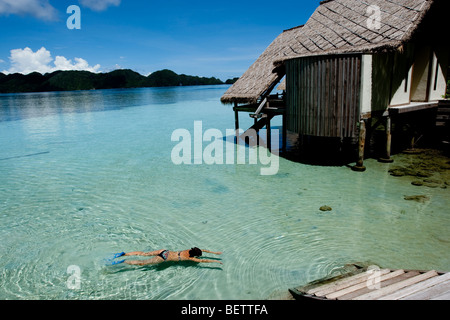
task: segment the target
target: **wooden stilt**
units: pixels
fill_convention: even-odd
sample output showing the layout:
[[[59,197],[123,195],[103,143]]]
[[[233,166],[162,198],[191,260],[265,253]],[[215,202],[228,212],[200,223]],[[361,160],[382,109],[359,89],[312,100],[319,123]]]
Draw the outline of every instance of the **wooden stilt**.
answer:
[[[283,154],[285,154],[287,150],[287,114],[286,107],[285,109],[282,116],[283,116],[283,124],[282,122],[283,129],[282,127],[283,133],[282,144],[282,150]]]
[[[254,125],[256,132],[256,146],[259,146],[260,145],[260,141],[259,132],[260,131],[258,127],[257,128],[258,120],[257,118],[254,118]]]
[[[237,104],[235,101],[234,113],[235,111],[235,143],[238,143],[239,131],[239,113],[237,109]]]
[[[271,150],[271,124],[270,122],[271,120],[269,116],[266,126],[266,129],[267,133],[266,131],[267,147],[270,152]]]
[[[366,137],[366,125],[365,120],[361,120],[360,122],[359,137],[359,150],[358,161],[355,166],[351,167],[353,171],[362,172],[366,170],[366,169],[363,164],[364,160],[365,143]]]
[[[392,138],[391,129],[391,118],[389,115],[386,120],[386,155],[384,158],[380,158],[379,161],[380,162],[387,163],[391,163],[394,161],[391,157],[391,142]]]

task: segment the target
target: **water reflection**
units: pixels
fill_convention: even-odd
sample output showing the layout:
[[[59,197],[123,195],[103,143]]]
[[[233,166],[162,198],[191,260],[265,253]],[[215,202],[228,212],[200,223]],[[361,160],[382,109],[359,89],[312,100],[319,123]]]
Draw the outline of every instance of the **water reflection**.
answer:
[[[147,105],[168,105],[175,104],[182,101],[187,101],[217,99],[217,91],[224,92],[224,86],[220,85],[214,86],[184,87],[148,88],[118,89],[82,91],[58,92],[33,93],[11,94],[4,94],[0,95],[0,122],[11,121],[33,118],[65,113],[82,113],[117,110],[129,107],[133,107]]]

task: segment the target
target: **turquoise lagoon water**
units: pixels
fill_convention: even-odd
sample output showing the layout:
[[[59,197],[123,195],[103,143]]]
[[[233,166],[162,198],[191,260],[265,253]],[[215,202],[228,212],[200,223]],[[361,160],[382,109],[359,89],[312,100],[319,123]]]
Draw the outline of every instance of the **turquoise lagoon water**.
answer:
[[[260,175],[261,164],[175,165],[171,159],[171,151],[177,143],[170,140],[174,130],[182,128],[194,132],[194,121],[202,121],[203,129],[215,128],[224,133],[234,127],[234,115],[230,106],[221,105],[219,99],[228,86],[159,88],[76,92],[0,95],[0,299],[240,299],[264,299],[285,292],[290,288],[328,275],[349,262],[370,261],[384,267],[397,268],[450,270],[450,240],[449,189],[411,186],[411,178],[389,176],[388,168],[409,161],[408,156],[398,155],[394,164],[381,164],[374,160],[366,160],[367,172],[353,173],[348,167],[325,167],[305,165],[280,159],[278,174],[271,176]],[[161,249],[182,250],[194,246],[222,252],[222,264],[167,264],[149,267],[107,266],[104,260],[116,252]],[[426,194],[431,200],[424,202],[404,201],[404,195]],[[241,127],[250,126],[251,119],[241,115]],[[324,205],[332,206],[332,212],[322,212],[318,209]],[[69,266],[76,266],[78,273],[72,275]]]

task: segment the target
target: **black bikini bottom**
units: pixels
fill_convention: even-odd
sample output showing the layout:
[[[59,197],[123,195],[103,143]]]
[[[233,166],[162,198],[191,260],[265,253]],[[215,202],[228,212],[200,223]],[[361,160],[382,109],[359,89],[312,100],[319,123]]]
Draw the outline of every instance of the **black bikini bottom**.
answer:
[[[165,250],[158,255],[160,257],[165,261],[167,260],[169,254],[169,250]]]

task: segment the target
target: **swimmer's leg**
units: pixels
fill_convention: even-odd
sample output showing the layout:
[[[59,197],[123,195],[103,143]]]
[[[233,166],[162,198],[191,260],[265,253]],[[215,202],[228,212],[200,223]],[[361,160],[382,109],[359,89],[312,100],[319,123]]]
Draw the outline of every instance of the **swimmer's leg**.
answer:
[[[145,254],[145,252],[140,251],[136,251],[134,252],[124,253],[124,256],[144,256]]]
[[[165,250],[158,250],[149,252],[138,251],[126,253],[124,253],[124,256],[156,256],[160,254],[160,253],[164,251]]]
[[[164,261],[165,260],[160,257],[155,257],[150,259],[144,260],[136,260],[124,261],[124,263],[131,265],[137,265],[141,266],[148,265],[153,265],[158,264],[164,262]]]

